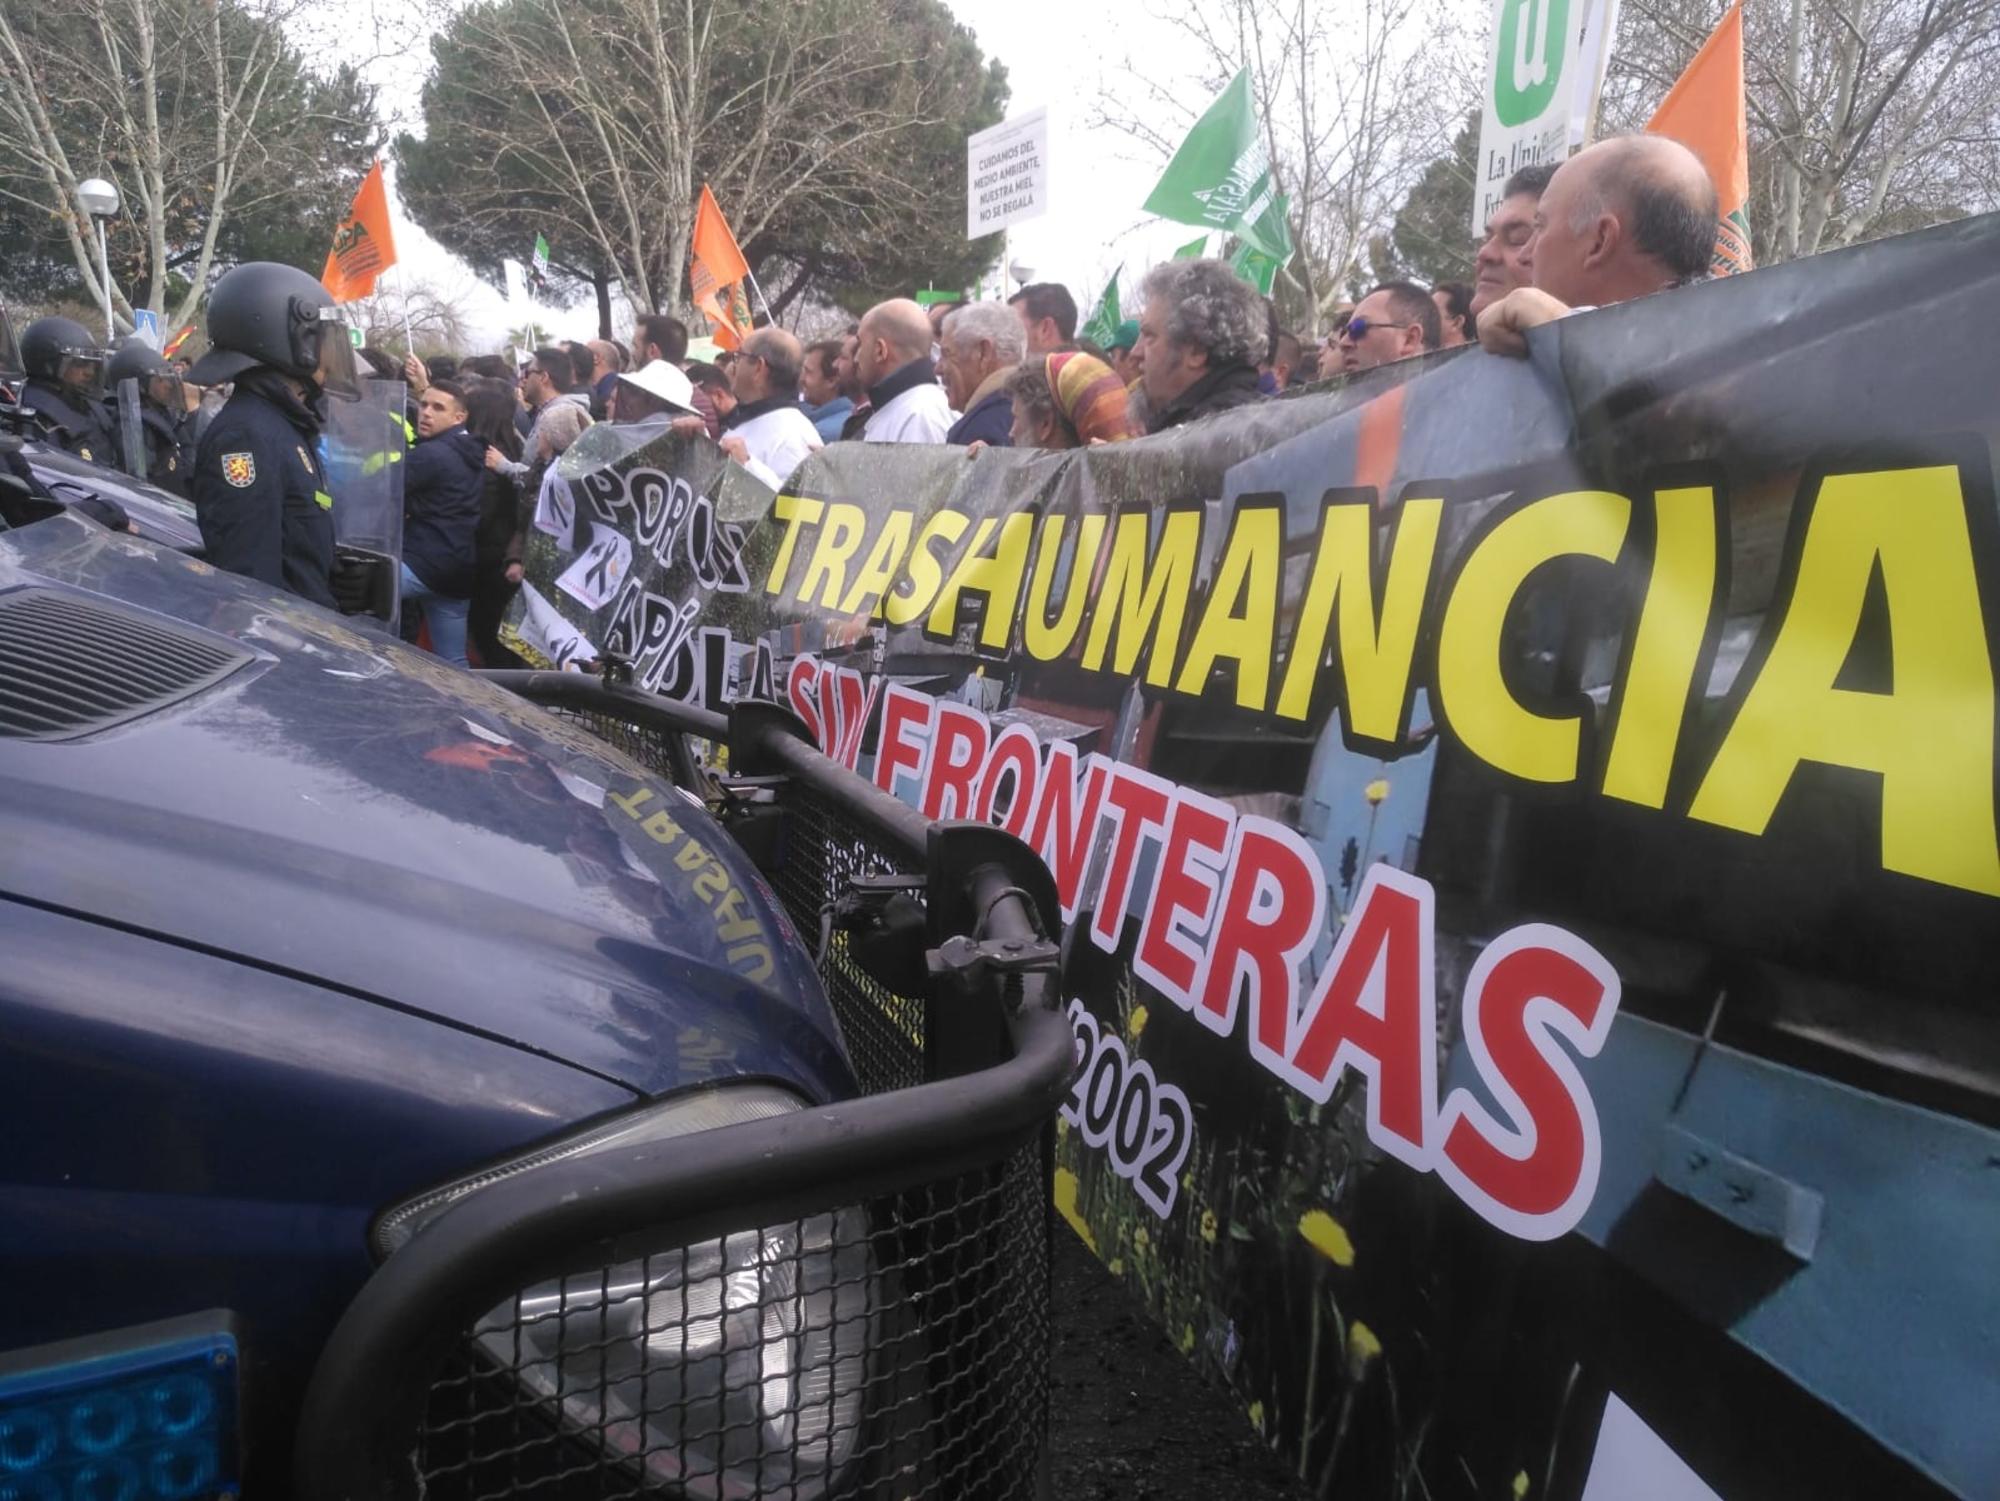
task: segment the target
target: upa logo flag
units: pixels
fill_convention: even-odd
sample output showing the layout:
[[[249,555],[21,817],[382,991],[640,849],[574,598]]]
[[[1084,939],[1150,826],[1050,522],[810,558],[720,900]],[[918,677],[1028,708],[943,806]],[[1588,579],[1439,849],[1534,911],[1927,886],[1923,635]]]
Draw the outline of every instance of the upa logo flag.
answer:
[[[726,349],[736,349],[751,326],[751,317],[740,286],[750,269],[708,185],[703,184],[692,237],[690,276],[693,303],[707,315],[716,343]]]
[[[1696,54],[1647,125],[1646,132],[1665,136],[1687,146],[1700,158],[1716,188],[1720,215],[1712,264],[1714,275],[1730,275],[1753,268],[1747,211],[1748,185],[1747,121],[1744,82],[1742,11],[1739,0]]]
[[[338,226],[320,279],[336,302],[348,302],[370,295],[379,274],[397,261],[381,165],[379,159],[364,177],[345,220]]]

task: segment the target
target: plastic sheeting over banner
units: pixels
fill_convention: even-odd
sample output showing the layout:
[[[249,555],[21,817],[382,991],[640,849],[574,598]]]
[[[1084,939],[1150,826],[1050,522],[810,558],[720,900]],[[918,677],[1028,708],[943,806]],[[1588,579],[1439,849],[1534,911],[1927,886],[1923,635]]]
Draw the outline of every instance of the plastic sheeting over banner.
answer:
[[[1965,310],[2000,283],[2000,221],[1983,219],[1577,317],[1539,333],[1526,362],[1464,350],[1130,444],[1057,454],[840,444],[819,452],[774,496],[707,444],[646,429],[593,429],[551,475],[528,553],[538,610],[567,622],[569,660],[615,651],[647,687],[716,706],[767,681],[829,750],[933,815],[998,821],[1038,848],[1057,879],[1069,930],[1064,975],[1083,1066],[1062,1130],[1057,1198],[1076,1231],[1323,1495],[1511,1497],[1611,1494],[1652,1444],[1718,1496],[2000,1494],[1999,1056],[1990,977],[2000,964],[1993,646],[2000,568],[1991,456],[2000,348]]]

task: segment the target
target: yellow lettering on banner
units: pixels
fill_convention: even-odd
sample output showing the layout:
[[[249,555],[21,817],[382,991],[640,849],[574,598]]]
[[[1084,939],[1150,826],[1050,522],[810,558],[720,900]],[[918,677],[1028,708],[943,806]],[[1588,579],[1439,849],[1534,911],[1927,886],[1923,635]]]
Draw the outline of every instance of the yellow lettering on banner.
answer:
[[[998,523],[1001,539],[991,557],[981,554],[997,523],[991,517],[979,521],[971,544],[937,597],[926,628],[933,636],[949,638],[954,632],[958,603],[964,592],[985,595],[986,603],[979,639],[983,646],[1002,650],[1007,646],[1027,564],[1035,520],[1032,512],[1018,511]]]
[[[1373,586],[1374,506],[1368,501],[1327,506],[1276,709],[1279,716],[1301,721],[1308,717],[1314,685],[1325,654],[1327,634],[1338,607],[1336,649],[1340,666],[1344,723],[1350,736],[1385,743],[1397,738],[1409,696],[1412,664],[1423,621],[1443,507],[1441,498],[1413,498],[1402,501],[1390,543],[1379,620]]]
[[[849,503],[834,502],[827,505],[824,522],[797,596],[801,603],[813,604],[816,586],[823,577],[826,581],[818,602],[824,609],[838,609],[845,582],[847,566],[865,536],[868,518],[862,507]]]
[[[1129,511],[1118,515],[1111,550],[1081,660],[1087,670],[1103,671],[1108,649],[1111,654],[1111,671],[1122,676],[1132,672],[1144,653],[1146,659],[1145,682],[1162,688],[1172,683],[1174,660],[1199,550],[1201,511],[1181,508],[1163,514],[1160,543],[1148,561],[1149,525],[1153,512]]]
[[[1660,491],[1654,496],[1655,544],[1652,567],[1636,627],[1628,667],[1615,698],[1618,716],[1605,767],[1603,791],[1606,795],[1657,809],[1664,807],[1693,677],[1698,667],[1716,589],[1718,528],[1714,490],[1705,487]]]
[[[1882,865],[1890,870],[1981,893],[2000,896],[2000,846],[1996,846],[1994,787],[1994,678],[1960,479],[1953,466],[1827,477],[1812,505],[1789,599],[1772,644],[1689,809],[1691,817],[1755,835],[1763,833],[1801,760],[1871,771],[1882,778]],[[1892,661],[1890,692],[1861,692],[1833,686],[1853,648],[1871,574],[1879,568],[1886,598]]]
[[[801,528],[816,523],[824,509],[821,501],[781,493],[772,502],[772,515],[785,527],[766,585],[767,593],[775,595],[783,593],[784,582],[793,558]]]
[[[880,618],[883,597],[892,582],[910,545],[914,516],[910,510],[896,509],[886,515],[876,541],[859,571],[846,598],[838,608],[843,615],[853,615],[865,607],[873,617]]]
[[[905,570],[906,589],[900,588],[885,596],[880,611],[881,617],[892,625],[904,625],[925,616],[943,581],[942,565],[930,545],[935,539],[955,544],[972,524],[970,518],[959,512],[946,509],[937,512],[926,522],[909,554]]]
[[[1277,506],[1257,505],[1238,509],[1177,686],[1180,692],[1199,696],[1218,660],[1227,657],[1235,661],[1235,701],[1240,707],[1261,711],[1266,705],[1274,649],[1283,542],[1283,513]]]
[[[1632,504],[1624,496],[1602,491],[1577,491],[1546,497],[1510,514],[1482,538],[1465,561],[1445,607],[1438,643],[1437,681],[1440,705],[1455,736],[1475,755],[1501,771],[1528,781],[1559,783],[1575,779],[1580,754],[1581,720],[1575,716],[1550,717],[1531,713],[1513,698],[1502,672],[1503,634],[1510,607],[1529,575],[1544,564],[1566,556],[1590,557],[1608,563],[1616,559],[1629,525]]]
[[[1079,520],[1074,553],[1059,616],[1052,624],[1047,617],[1048,604],[1061,554],[1061,545],[1068,517],[1058,514],[1045,517],[1028,592],[1022,634],[1023,643],[1031,656],[1044,661],[1054,660],[1068,650],[1077,633],[1090,592],[1090,581],[1102,544],[1108,518],[1101,514],[1086,515]]]

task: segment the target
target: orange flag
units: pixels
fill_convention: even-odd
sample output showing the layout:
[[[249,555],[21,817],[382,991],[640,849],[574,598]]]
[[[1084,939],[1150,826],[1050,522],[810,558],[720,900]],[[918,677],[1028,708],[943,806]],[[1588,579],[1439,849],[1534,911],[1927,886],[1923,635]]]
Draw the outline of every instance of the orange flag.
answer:
[[[716,344],[726,349],[735,349],[752,326],[747,303],[740,286],[750,269],[707,184],[703,185],[693,231],[690,276],[693,301],[708,317]]]
[[[1749,189],[1742,8],[1738,0],[1689,64],[1646,126],[1647,132],[1665,136],[1686,145],[1702,160],[1718,192],[1720,216],[1712,266],[1715,275],[1735,274],[1753,268],[1747,209]]]
[[[378,159],[360,185],[347,218],[337,228],[321,279],[336,302],[348,302],[371,294],[378,275],[397,261],[381,165]]]

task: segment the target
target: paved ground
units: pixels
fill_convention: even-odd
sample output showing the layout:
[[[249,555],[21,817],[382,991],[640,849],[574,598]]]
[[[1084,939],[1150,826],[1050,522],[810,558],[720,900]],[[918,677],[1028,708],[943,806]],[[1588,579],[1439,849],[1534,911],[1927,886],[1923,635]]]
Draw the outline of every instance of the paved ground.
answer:
[[[1054,1264],[1055,1347],[1053,1365],[1052,1470],[1055,1501],[1306,1501],[1311,1492],[1267,1448],[1229,1395],[1205,1382],[1069,1230],[1059,1223]]]

